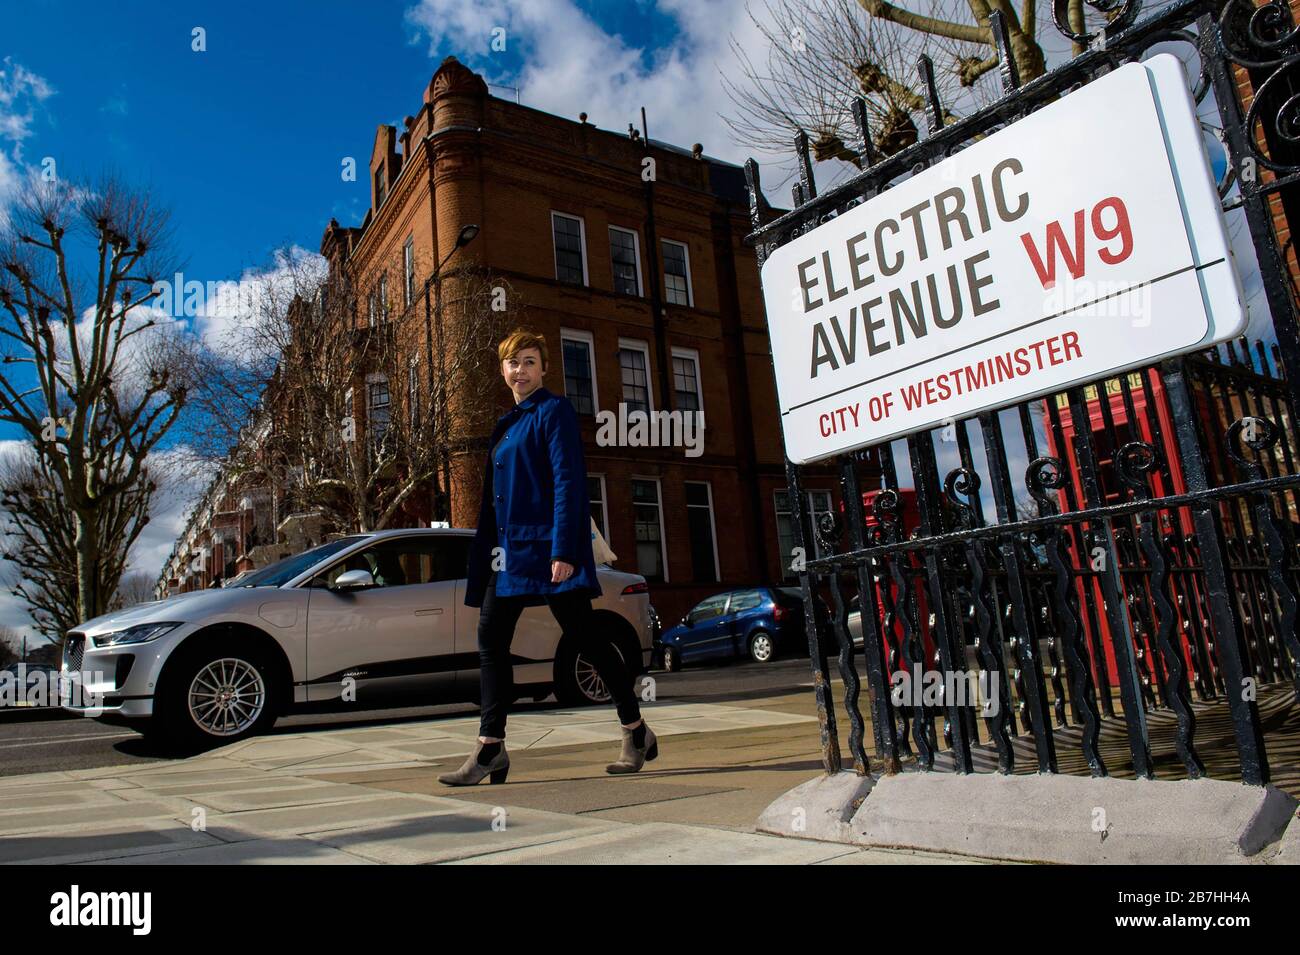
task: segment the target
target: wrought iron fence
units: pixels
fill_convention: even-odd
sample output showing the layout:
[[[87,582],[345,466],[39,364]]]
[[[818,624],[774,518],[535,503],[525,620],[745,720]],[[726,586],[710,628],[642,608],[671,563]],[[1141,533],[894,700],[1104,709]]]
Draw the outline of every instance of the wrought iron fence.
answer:
[[[929,137],[885,157],[874,149],[863,103],[854,104],[864,171],[819,196],[804,134],[795,141],[800,168],[793,211],[766,222],[757,164],[747,163],[755,243],[761,263],[774,249],[990,133],[1161,44],[1190,44],[1200,59],[1193,94],[1198,104],[1213,92],[1229,163],[1218,193],[1245,213],[1273,326],[1271,342],[1236,342],[932,430],[816,465],[786,464],[796,549],[806,554],[809,533],[823,546],[799,573],[806,607],[820,590],[830,597],[829,627],[806,615],[825,769],[841,769],[838,723],[831,693],[830,657],[843,681],[849,748],[856,771],[898,772],[905,759],[932,770],[940,753],[956,772],[971,772],[980,748],[993,754],[1000,773],[1016,770],[1017,738],[1030,743],[1038,772],[1059,772],[1058,741],[1068,738],[1093,776],[1111,772],[1098,741],[1104,724],[1116,720],[1127,738],[1126,773],[1155,776],[1148,715],[1166,710],[1176,717],[1175,749],[1182,773],[1193,778],[1206,773],[1197,738],[1197,714],[1213,703],[1229,713],[1240,780],[1259,785],[1271,779],[1258,695],[1262,687],[1300,690],[1300,645],[1296,633],[1296,595],[1300,590],[1300,450],[1292,433],[1300,372],[1300,344],[1291,282],[1271,226],[1270,198],[1300,179],[1293,80],[1300,76],[1300,37],[1283,2],[1181,0],[1142,20],[1139,2],[1090,1],[1105,17],[1105,28],[1081,33],[1069,26],[1065,0],[1055,3],[1056,29],[1089,49],[1022,86],[998,12],[990,23],[1001,61],[1002,99],[945,125],[930,59],[917,63],[927,102]],[[838,483],[842,510],[809,522],[806,482],[831,474]],[[972,675],[1008,705],[971,707],[959,679]],[[895,696],[904,673],[931,681],[934,696]],[[864,664],[875,760],[866,754],[859,647]],[[1238,71],[1249,71],[1256,94],[1245,114],[1236,93]]]

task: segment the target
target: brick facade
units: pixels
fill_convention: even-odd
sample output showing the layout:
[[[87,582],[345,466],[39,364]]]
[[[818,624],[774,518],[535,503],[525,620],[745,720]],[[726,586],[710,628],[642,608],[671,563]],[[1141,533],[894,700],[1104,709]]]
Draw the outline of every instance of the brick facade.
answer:
[[[405,118],[402,131],[380,126],[368,167],[373,205],[358,229],[329,225],[321,249],[334,268],[349,270],[362,301],[385,263],[396,262],[409,239],[414,249],[420,283],[450,252],[449,271],[470,261],[507,280],[524,323],[547,337],[550,360],[544,385],[557,394],[566,394],[562,330],[574,332],[592,345],[596,409],[616,412],[625,395],[619,343],[645,348],[653,410],[675,410],[673,349],[698,357],[698,389],[704,417],[703,454],[689,458],[682,447],[600,446],[595,414],[581,415],[588,472],[602,478],[607,537],[620,569],[639,571],[632,481],[647,480],[658,486],[666,573],[651,582],[651,599],[665,624],[671,624],[700,599],[721,589],[781,580],[775,493],[784,487],[783,452],[755,252],[742,242],[750,226],[742,169],[688,151],[548,114],[490,95],[482,79],[450,57],[433,76],[417,115]],[[487,430],[461,434],[451,465],[451,524],[475,526]],[[709,484],[719,579],[692,560],[686,482]],[[585,282],[558,280],[552,212],[581,220]],[[639,267],[639,294],[616,291],[610,227],[634,233]],[[689,305],[665,300],[663,240],[684,244],[689,264]],[[498,376],[458,400],[493,404],[496,414],[509,409],[512,397]],[[481,227],[477,239],[455,252],[456,238],[467,223]],[[455,279],[443,280],[442,296],[456,300]],[[653,183],[643,180],[647,159],[653,160]],[[445,321],[457,321],[455,309],[447,309]]]

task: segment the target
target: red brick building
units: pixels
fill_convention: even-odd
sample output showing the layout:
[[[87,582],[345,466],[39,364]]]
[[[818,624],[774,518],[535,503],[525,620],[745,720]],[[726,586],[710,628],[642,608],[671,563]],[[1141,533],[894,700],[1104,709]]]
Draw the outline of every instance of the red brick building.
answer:
[[[320,247],[332,270],[347,272],[361,307],[357,324],[374,323],[368,305],[401,324],[413,367],[423,360],[425,331],[421,293],[436,264],[448,260],[438,290],[442,302],[457,300],[456,270],[470,263],[506,280],[514,314],[546,337],[550,358],[544,385],[574,402],[582,421],[593,517],[618,557],[616,567],[646,575],[653,603],[667,626],[707,595],[732,587],[796,580],[788,571],[790,542],[779,417],[755,253],[743,241],[750,227],[743,169],[688,150],[556,116],[492,96],[482,78],[449,57],[426,87],[419,109],[398,129],[379,126],[368,166],[372,206],[357,228],[330,222]],[[703,439],[693,447],[610,444],[598,439],[602,413],[617,414],[629,411],[699,413]],[[449,514],[453,526],[475,526],[489,426],[457,431],[451,461]],[[357,420],[400,413],[405,384],[370,382],[358,366]],[[488,402],[494,418],[510,408],[511,396],[499,377],[485,375],[481,385],[455,397],[464,412]],[[435,514],[431,492],[411,501],[400,523],[424,524]],[[831,492],[809,492],[816,511],[831,508]],[[473,241],[458,249],[456,240],[467,224],[480,227]],[[448,306],[437,317],[455,323],[460,314]],[[370,400],[371,386],[381,395],[382,410]]]

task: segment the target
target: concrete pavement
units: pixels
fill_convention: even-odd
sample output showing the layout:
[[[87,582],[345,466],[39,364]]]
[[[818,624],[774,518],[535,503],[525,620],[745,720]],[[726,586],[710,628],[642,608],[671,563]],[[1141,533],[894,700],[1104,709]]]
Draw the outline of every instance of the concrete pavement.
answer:
[[[364,864],[387,863],[698,863],[885,864],[977,861],[931,853],[864,849],[756,833],[753,827],[761,811],[777,796],[820,772],[811,696],[802,691],[763,699],[721,703],[666,702],[645,704],[644,713],[660,739],[661,757],[638,774],[612,778],[603,768],[618,753],[619,727],[612,709],[547,710],[511,717],[507,738],[513,762],[508,784],[453,788],[437,783],[436,774],[458,765],[473,747],[478,718],[436,719],[388,726],[284,733],[253,739],[185,760],[0,778],[0,863],[214,864],[219,863]]]

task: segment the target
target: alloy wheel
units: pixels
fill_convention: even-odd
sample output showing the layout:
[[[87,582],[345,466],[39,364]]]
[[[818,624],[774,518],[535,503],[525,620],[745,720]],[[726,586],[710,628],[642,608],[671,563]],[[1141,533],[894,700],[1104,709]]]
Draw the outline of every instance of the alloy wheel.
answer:
[[[583,695],[594,702],[607,702],[610,698],[609,692],[597,671],[593,663],[582,655],[577,654],[574,661],[574,673],[577,686]]]
[[[237,735],[252,726],[261,714],[266,702],[266,687],[261,673],[250,662],[237,658],[220,658],[209,663],[198,672],[192,681],[186,697],[190,718],[208,734],[220,737]]]

